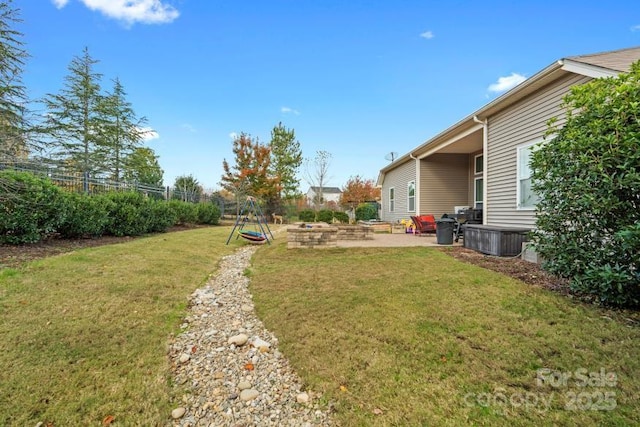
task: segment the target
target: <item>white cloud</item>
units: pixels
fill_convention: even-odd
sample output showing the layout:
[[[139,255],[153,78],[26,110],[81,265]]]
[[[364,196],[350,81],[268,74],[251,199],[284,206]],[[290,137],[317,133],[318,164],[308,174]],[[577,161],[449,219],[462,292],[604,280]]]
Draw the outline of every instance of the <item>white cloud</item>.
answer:
[[[124,21],[126,24],[131,25],[137,22],[148,24],[168,23],[174,21],[179,15],[179,11],[172,6],[163,2],[162,0],[80,0],[87,7],[92,10],[100,12],[106,16],[117,20]],[[54,5],[59,9],[65,6],[69,0],[53,0]]]
[[[287,107],[281,107],[281,109],[280,111],[285,114],[289,114],[300,115],[300,112],[294,109]]]
[[[52,0],[52,2],[55,6],[55,7],[59,9],[63,8],[67,4],[69,0]]]
[[[138,128],[138,130],[142,135],[142,139],[145,143],[146,142],[160,138],[158,132],[149,127],[140,127],[142,128]]]
[[[640,31],[640,25],[635,25],[630,28],[631,31],[634,32]]]
[[[432,31],[426,31],[420,34],[420,36],[421,38],[430,39],[434,38],[434,35]]]
[[[231,132],[230,134],[229,132],[229,137],[233,140],[235,140],[238,136],[239,135],[235,132]]]
[[[526,77],[517,73],[513,73],[509,76],[503,77],[499,77],[497,82],[490,85],[487,89],[491,92],[499,93],[504,92],[516,86],[526,80]]]

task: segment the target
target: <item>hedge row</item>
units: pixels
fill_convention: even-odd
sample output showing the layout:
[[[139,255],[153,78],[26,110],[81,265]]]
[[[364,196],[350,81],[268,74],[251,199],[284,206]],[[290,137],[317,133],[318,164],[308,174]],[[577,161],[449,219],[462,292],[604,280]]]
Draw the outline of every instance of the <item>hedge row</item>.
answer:
[[[349,219],[348,215],[344,212],[337,211],[333,211],[328,209],[319,210],[318,212],[310,209],[306,209],[299,212],[298,216],[301,221],[306,222],[325,222],[331,224],[335,221],[342,223],[348,223]]]
[[[194,204],[178,201],[167,202],[148,198],[139,193],[131,192],[115,192],[92,196],[67,192],[54,185],[49,179],[23,172],[1,171],[0,179],[0,243],[14,244],[33,243],[55,233],[64,238],[97,237],[104,235],[123,236],[133,236],[151,233],[163,232],[173,225],[188,224],[218,224],[220,216],[219,208],[212,204]]]

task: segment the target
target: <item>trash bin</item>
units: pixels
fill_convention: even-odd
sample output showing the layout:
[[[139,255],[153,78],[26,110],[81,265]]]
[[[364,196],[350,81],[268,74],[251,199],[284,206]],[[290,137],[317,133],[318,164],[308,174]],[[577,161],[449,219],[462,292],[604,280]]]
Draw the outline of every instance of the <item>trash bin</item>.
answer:
[[[437,220],[436,221],[436,234],[437,244],[453,244],[453,240],[454,228],[455,220],[451,218],[442,218]]]

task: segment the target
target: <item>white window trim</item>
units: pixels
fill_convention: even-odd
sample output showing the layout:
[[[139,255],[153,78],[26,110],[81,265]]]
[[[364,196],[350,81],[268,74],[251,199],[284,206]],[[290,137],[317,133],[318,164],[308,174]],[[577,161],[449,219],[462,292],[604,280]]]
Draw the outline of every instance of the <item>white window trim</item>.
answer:
[[[536,207],[535,206],[521,206],[520,203],[521,198],[520,183],[520,156],[521,150],[530,149],[528,148],[546,140],[543,137],[534,141],[523,144],[516,147],[516,202],[516,210],[521,211],[535,211]]]
[[[416,212],[416,182],[417,181],[413,180],[407,183],[407,212]],[[413,209],[409,209],[410,205],[409,201],[411,198],[410,194],[409,189],[412,184],[414,189],[413,202],[414,207]]]
[[[484,170],[484,158],[483,161],[483,171],[478,171],[476,167],[477,165],[477,161],[478,157],[482,157],[484,154],[485,153],[481,153],[479,154],[474,156],[474,174],[477,175],[482,174]]]
[[[477,187],[477,181],[482,179],[483,183],[483,190],[482,195],[484,198],[484,181],[482,176],[479,176],[474,178],[474,208],[480,203],[484,205],[484,200],[478,200]]]
[[[396,194],[395,187],[390,187],[388,190],[389,200],[389,204],[388,208],[390,213],[395,212],[395,208]],[[393,190],[393,198],[391,197],[391,193]]]

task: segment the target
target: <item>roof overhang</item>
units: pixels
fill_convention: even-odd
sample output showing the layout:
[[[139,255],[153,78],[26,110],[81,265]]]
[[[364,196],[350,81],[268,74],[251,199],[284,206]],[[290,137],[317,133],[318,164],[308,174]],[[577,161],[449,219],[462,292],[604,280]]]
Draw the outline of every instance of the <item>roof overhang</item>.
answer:
[[[565,59],[561,61],[563,63],[562,68],[565,71],[590,77],[594,78],[613,77],[620,75],[621,71],[609,69],[594,65],[576,61],[569,59]]]
[[[463,141],[483,129],[483,124],[479,123],[496,114],[557,80],[570,73],[582,75],[593,78],[611,77],[619,75],[620,71],[568,59],[561,59],[551,64],[523,82],[440,133],[429,139],[422,144],[401,157],[381,170],[378,177],[377,185],[381,186],[387,172],[413,159],[427,157],[437,152],[459,152],[463,145]],[[458,150],[449,148],[457,144]],[[467,139],[465,143],[470,143]]]

